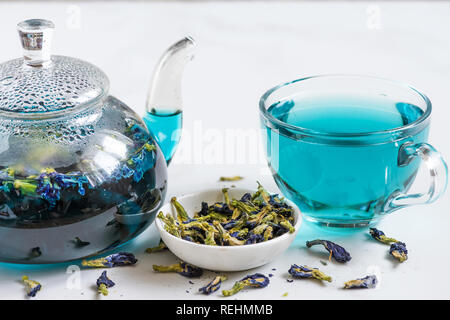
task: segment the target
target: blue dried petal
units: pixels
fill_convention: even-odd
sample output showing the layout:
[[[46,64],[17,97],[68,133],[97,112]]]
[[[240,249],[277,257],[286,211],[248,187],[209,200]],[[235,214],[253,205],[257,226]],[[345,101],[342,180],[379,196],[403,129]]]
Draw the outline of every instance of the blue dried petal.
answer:
[[[264,241],[264,239],[263,235],[259,234],[255,234],[251,232],[249,232],[247,240],[245,241],[245,245],[259,243]]]
[[[370,234],[372,237],[373,238],[385,244],[390,244],[394,242],[399,242],[395,239],[386,237],[385,233],[382,231],[375,228],[370,228]]]
[[[193,277],[198,277],[202,275],[204,271],[200,268],[189,264],[184,262],[181,262],[167,266],[159,265],[153,265],[153,270],[156,272],[175,272],[186,277],[192,278]]]
[[[247,287],[251,287],[262,288],[267,287],[270,282],[269,278],[262,274],[258,273],[251,275],[249,275],[240,280],[235,283],[233,287],[229,290],[223,290],[222,292],[224,296],[230,296],[235,294]]]
[[[354,280],[351,280],[344,283],[344,289],[363,288],[375,288],[378,282],[377,277],[374,275],[368,275],[368,276]]]
[[[199,288],[199,291],[203,293],[208,295],[212,293],[218,291],[216,290],[220,289],[221,283],[226,280],[226,277],[224,276],[216,276],[213,280],[203,287]]]
[[[132,176],[134,174],[134,170],[130,169],[127,165],[123,165],[122,170],[122,175],[124,178],[128,178]]]
[[[307,241],[305,245],[309,248],[314,245],[321,244],[325,247],[325,248],[330,254],[330,260],[332,256],[337,262],[343,263],[347,262],[351,260],[351,255],[341,246],[337,245],[337,244],[327,240],[315,240],[311,241]]]
[[[243,202],[250,202],[251,200],[251,195],[250,193],[246,193],[241,197],[240,201]]]
[[[407,258],[408,251],[406,248],[406,244],[402,242],[397,242],[392,244],[391,244],[389,253],[395,258],[399,260],[400,262],[404,262],[408,257]]]
[[[197,219],[194,219],[190,218],[184,221],[181,222],[184,224],[186,224],[197,221]]]
[[[133,165],[133,169],[135,172],[133,177],[134,181],[139,182],[142,178],[145,172],[151,168],[153,166],[154,162],[152,158],[152,151],[147,150],[147,148],[143,147],[142,150],[130,158],[129,162]]]
[[[132,253],[124,252],[118,252],[120,253],[113,254],[103,258],[91,260],[83,260],[82,263],[83,266],[92,267],[105,267],[110,268],[120,266],[133,265],[138,261]]]
[[[229,204],[223,203],[215,203],[212,207],[214,212],[215,212],[227,215],[231,215],[233,214],[233,210],[230,209],[228,205]]]
[[[308,268],[304,266],[299,266],[295,264],[293,265],[292,265],[288,271],[289,274],[296,278],[303,278],[305,279],[314,277],[312,275],[312,269]]]

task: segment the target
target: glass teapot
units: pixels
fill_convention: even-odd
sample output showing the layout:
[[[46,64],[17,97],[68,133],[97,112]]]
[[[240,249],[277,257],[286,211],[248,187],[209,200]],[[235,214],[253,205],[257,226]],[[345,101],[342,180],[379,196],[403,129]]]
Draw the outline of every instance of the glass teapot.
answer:
[[[0,261],[18,263],[53,263],[83,258],[112,249],[134,238],[153,222],[157,211],[164,201],[167,189],[167,165],[172,158],[180,137],[181,121],[181,77],[185,65],[193,56],[194,41],[189,37],[176,43],[165,52],[156,69],[148,97],[145,121],[150,131],[138,115],[118,99],[108,94],[109,81],[105,74],[95,66],[75,58],[51,55],[50,44],[54,25],[50,21],[35,19],[18,23],[18,30],[25,57],[0,64]]]

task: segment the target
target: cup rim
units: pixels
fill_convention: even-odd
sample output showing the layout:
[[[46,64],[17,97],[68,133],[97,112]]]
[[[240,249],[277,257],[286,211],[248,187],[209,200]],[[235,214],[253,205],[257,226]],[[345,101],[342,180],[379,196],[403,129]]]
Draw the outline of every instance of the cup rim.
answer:
[[[427,120],[431,114],[432,108],[431,102],[427,96],[414,87],[405,83],[381,77],[364,75],[344,74],[323,74],[300,78],[287,82],[282,83],[266,91],[260,98],[259,103],[260,114],[264,116],[266,120],[270,121],[284,128],[312,136],[322,136],[338,138],[342,138],[363,137],[381,135],[398,133],[415,127]],[[395,86],[405,88],[411,90],[420,96],[426,102],[426,110],[419,118],[414,121],[403,126],[385,130],[351,133],[330,132],[310,129],[289,124],[278,119],[272,116],[267,110],[265,103],[269,96],[280,88],[288,86],[298,82],[319,78],[332,78],[335,77],[358,78],[364,79],[379,80],[390,83]]]
[[[185,240],[175,236],[166,231],[161,220],[156,216],[155,223],[157,228],[160,233],[164,233],[168,237],[184,245],[193,247],[194,248],[207,248],[211,250],[231,250],[229,251],[243,250],[251,248],[275,245],[288,240],[288,238],[293,234],[287,232],[275,238],[262,242],[252,244],[236,246],[214,246],[205,244],[201,244]],[[304,219],[301,211],[295,203],[289,199],[285,197],[284,200],[290,206],[294,209],[294,215],[295,221],[294,225],[295,231],[295,235],[297,234]],[[185,198],[197,196],[213,191],[221,192],[221,188],[209,188],[207,189],[203,189],[199,191],[187,194],[177,197],[180,202]],[[243,195],[245,192],[256,192],[252,189],[243,187],[237,187],[229,190]],[[165,203],[160,210],[168,204],[169,203]],[[275,192],[267,191],[271,194],[275,194]]]

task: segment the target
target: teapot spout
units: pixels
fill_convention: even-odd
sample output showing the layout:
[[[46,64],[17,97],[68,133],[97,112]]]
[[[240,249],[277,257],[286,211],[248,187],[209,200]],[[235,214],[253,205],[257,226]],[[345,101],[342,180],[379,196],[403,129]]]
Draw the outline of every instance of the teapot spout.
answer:
[[[191,37],[187,37],[172,45],[163,55],[156,67],[147,98],[146,107],[146,113],[144,116],[144,120],[152,136],[156,140],[162,151],[168,164],[169,164],[175,152],[181,136],[182,120],[182,109],[181,86],[183,72],[188,61],[193,60],[195,43]]]

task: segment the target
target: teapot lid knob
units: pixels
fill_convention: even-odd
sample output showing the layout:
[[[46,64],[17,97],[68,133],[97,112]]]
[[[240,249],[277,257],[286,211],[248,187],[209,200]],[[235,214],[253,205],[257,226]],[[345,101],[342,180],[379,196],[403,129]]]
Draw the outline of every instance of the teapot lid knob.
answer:
[[[30,66],[37,67],[41,67],[50,64],[51,58],[51,43],[54,27],[53,22],[42,19],[31,19],[20,22],[17,26],[22,46],[25,63]]]

